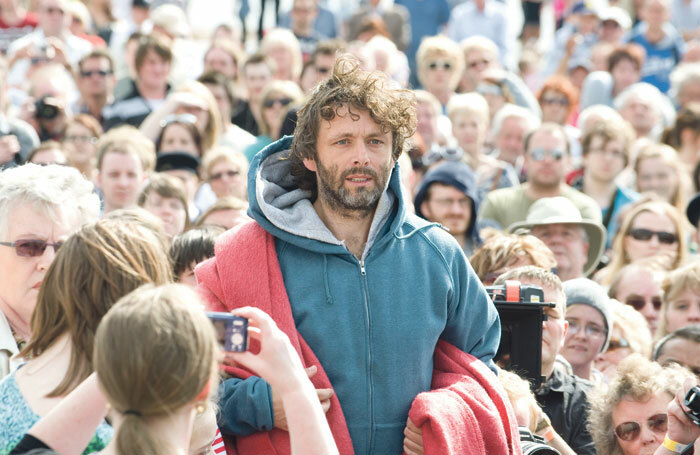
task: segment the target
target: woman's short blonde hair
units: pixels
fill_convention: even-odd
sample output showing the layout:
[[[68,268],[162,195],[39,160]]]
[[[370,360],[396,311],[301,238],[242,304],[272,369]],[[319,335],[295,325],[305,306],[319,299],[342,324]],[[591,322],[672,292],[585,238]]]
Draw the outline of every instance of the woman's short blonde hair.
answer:
[[[438,35],[424,38],[421,42],[416,54],[417,72],[418,79],[424,86],[426,74],[430,60],[439,58],[448,60],[453,65],[449,86],[451,90],[455,90],[458,84],[464,70],[464,56],[459,47],[456,43],[447,37]]]
[[[447,114],[450,120],[454,123],[456,115],[460,114],[475,115],[485,122],[487,129],[490,117],[489,114],[489,105],[485,98],[481,94],[474,92],[468,92],[470,93],[456,94],[451,97],[446,108]]]
[[[641,148],[636,156],[634,167],[635,174],[638,175],[641,162],[647,159],[660,159],[675,172],[678,184],[672,196],[671,205],[682,213],[686,210],[685,190],[691,185],[689,176],[684,167],[675,149],[668,145],[652,142]],[[639,185],[637,180],[637,189],[639,192]]]
[[[259,52],[265,55],[271,55],[271,49],[279,47],[283,48],[290,53],[291,59],[291,67],[290,69],[293,82],[299,81],[303,65],[301,48],[299,41],[289,29],[283,28],[274,28],[267,31],[260,44]]]
[[[655,336],[657,340],[665,336],[670,333],[667,326],[668,320],[668,313],[671,301],[675,300],[679,294],[686,290],[690,290],[696,294],[700,294],[700,262],[692,262],[680,268],[673,270],[667,274],[663,282],[663,300],[659,315],[659,322]]]
[[[618,366],[615,378],[608,384],[599,384],[590,392],[589,399],[591,407],[588,417],[588,426],[598,455],[619,455],[621,451],[614,432],[612,413],[620,402],[624,399],[629,399],[642,402],[665,393],[670,401],[676,393],[682,386],[685,379],[695,377],[686,369],[676,365],[664,367],[638,355],[633,355],[624,359]]]

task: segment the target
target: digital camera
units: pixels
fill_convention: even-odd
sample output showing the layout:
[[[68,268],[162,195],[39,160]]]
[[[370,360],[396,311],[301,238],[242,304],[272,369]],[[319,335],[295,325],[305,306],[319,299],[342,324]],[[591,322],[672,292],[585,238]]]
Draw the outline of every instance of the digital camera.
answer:
[[[219,312],[206,312],[207,316],[211,320],[216,332],[217,341],[222,349],[228,352],[243,352],[247,350],[247,337],[248,319],[236,316],[229,313]]]
[[[684,401],[684,405],[690,410],[686,414],[696,425],[700,426],[700,386],[695,386],[690,389],[686,395]]]
[[[36,119],[41,120],[50,120],[54,119],[59,115],[61,108],[59,104],[55,98],[47,96],[44,96],[37,100],[35,104],[35,115]]]

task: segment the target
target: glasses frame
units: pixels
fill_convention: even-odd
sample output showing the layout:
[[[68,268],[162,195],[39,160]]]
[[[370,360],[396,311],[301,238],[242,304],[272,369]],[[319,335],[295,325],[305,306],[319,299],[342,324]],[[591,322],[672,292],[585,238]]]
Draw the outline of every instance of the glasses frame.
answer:
[[[623,441],[629,442],[634,441],[638,438],[641,432],[641,423],[634,421],[624,422],[618,425],[614,429],[614,433],[616,437]],[[665,413],[661,413],[651,416],[646,422],[647,428],[656,433],[666,433],[668,425],[668,415]],[[660,423],[656,423],[652,425],[652,420],[663,415],[663,419],[659,419]],[[625,431],[620,428],[625,425],[630,425],[632,429]],[[632,435],[623,437],[620,433],[624,435]],[[663,429],[659,428],[663,425]]]
[[[18,257],[39,257],[43,255],[47,247],[53,247],[55,253],[57,253],[59,249],[65,242],[59,242],[51,243],[37,239],[19,239],[13,242],[0,242],[0,245],[14,248],[15,252]],[[22,254],[21,252],[32,247],[29,245],[34,245],[34,248],[38,248],[36,254]]]
[[[627,234],[636,240],[641,241],[650,241],[652,237],[656,236],[658,241],[663,244],[670,245],[677,243],[679,239],[677,234],[672,233],[663,231],[654,231],[647,229],[639,228],[634,229],[630,229]]]

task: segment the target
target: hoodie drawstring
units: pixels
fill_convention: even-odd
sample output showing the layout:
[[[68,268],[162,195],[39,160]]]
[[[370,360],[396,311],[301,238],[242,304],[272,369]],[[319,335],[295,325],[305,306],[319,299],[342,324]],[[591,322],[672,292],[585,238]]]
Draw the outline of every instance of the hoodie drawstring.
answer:
[[[332,302],[329,286],[328,280],[327,261],[327,255],[323,253],[323,275],[324,285],[326,297],[326,301],[329,305],[333,303]]]

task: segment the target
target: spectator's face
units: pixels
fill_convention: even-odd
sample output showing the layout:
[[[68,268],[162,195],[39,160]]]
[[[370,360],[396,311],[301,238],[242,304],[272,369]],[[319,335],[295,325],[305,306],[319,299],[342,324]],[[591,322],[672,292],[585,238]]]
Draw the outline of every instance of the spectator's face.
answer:
[[[61,0],[42,0],[39,12],[39,25],[46,36],[56,36],[61,34],[68,26],[68,15],[65,6],[65,2]]]
[[[562,184],[565,174],[569,167],[569,156],[567,150],[567,140],[560,132],[548,131],[536,131],[530,139],[529,148],[526,153],[524,161],[529,183],[534,187],[541,188],[555,188]]]
[[[263,63],[258,64],[253,64],[247,65],[244,71],[244,77],[249,96],[251,100],[259,99],[265,86],[272,78],[272,74],[268,66]]]
[[[558,305],[553,308],[548,307],[543,309],[549,318],[543,322],[542,343],[542,368],[543,374],[553,367],[555,359],[557,355],[563,347],[568,327],[568,323],[565,319],[563,306],[564,308],[563,294],[547,286],[542,286],[541,283],[534,282],[526,284],[534,284],[543,288],[545,302],[554,302]]]
[[[524,155],[524,141],[527,130],[527,124],[525,120],[515,117],[508,117],[502,122],[502,126],[500,131],[496,138],[496,144],[500,153],[499,158],[505,160],[511,164],[515,164],[518,158]]]
[[[199,184],[199,178],[193,171],[184,169],[173,169],[169,170],[163,171],[163,173],[170,175],[176,178],[182,182],[186,195],[186,199],[189,201],[194,201],[195,195],[197,191]]]
[[[306,31],[312,28],[317,15],[316,0],[295,0],[291,12],[291,17],[292,29],[296,31]]]
[[[606,330],[605,321],[601,313],[590,305],[574,304],[568,307],[566,311],[566,319],[569,325],[562,354],[571,365],[575,368],[591,365],[600,352],[605,342],[606,336]]]
[[[673,167],[665,163],[663,159],[658,156],[653,158],[646,158],[638,162],[637,166],[638,170],[637,177],[637,182],[638,190],[643,193],[648,192],[655,194],[667,202],[672,203],[674,196],[678,189],[679,180],[675,170]]]
[[[453,115],[452,124],[452,132],[460,147],[466,152],[474,154],[482,154],[488,127],[488,120],[476,114],[472,113],[461,112]]]
[[[332,71],[335,61],[335,55],[327,55],[318,53],[315,57],[313,66],[316,76],[316,84],[328,78]]]
[[[138,81],[150,87],[165,87],[167,84],[167,79],[169,75],[171,67],[171,63],[160,57],[154,50],[149,50],[146,55],[138,72]]]
[[[421,102],[417,102],[417,130],[424,142],[428,150],[435,140],[437,133],[437,122],[438,114],[434,109],[432,103]]]
[[[682,338],[674,338],[665,343],[661,353],[657,358],[657,362],[664,366],[672,364],[678,364],[689,368],[696,376],[700,381],[700,354],[700,343],[690,340]]]
[[[141,187],[146,177],[139,159],[135,154],[129,153],[123,153],[109,152],[104,155],[102,161],[102,166],[97,178],[97,183],[103,193],[103,199],[106,207],[113,209],[135,207]]]
[[[613,79],[616,93],[620,93],[626,88],[640,80],[641,73],[640,69],[634,61],[627,59],[622,59],[614,67],[611,72]]]
[[[156,216],[163,222],[163,226],[166,234],[171,238],[183,232],[186,224],[186,212],[184,204],[179,199],[172,197],[166,197],[159,194],[155,191],[151,191],[147,196],[142,207]]]
[[[193,137],[189,130],[181,124],[174,123],[167,126],[164,131],[159,152],[183,151],[191,154],[197,157],[200,155]]]
[[[97,151],[95,145],[97,138],[93,135],[92,131],[81,124],[77,123],[70,123],[67,128],[63,140],[63,144],[68,156],[69,163],[82,165],[90,162],[95,159]]]
[[[560,91],[548,89],[544,93],[540,102],[542,110],[542,122],[553,122],[561,125],[565,124],[567,119],[570,105],[568,98]]]
[[[280,80],[292,80],[292,76],[291,72],[293,63],[292,53],[288,48],[280,44],[277,44],[269,49],[268,56],[270,58],[276,63],[276,71],[273,78]]]
[[[623,245],[627,256],[631,263],[643,258],[661,255],[667,256],[674,261],[678,253],[678,233],[672,220],[666,215],[645,211],[637,215],[633,221],[627,234],[624,238]],[[662,236],[663,242],[659,240],[658,232],[669,233],[676,236],[674,243],[668,243],[665,235]],[[655,233],[649,237],[648,231]]]
[[[317,143],[317,159],[306,158],[303,163],[309,170],[316,173],[318,188],[318,203],[335,213],[360,213],[364,215],[373,211],[388,181],[394,162],[392,155],[392,133],[384,131],[371,117],[368,111],[354,109],[350,111],[345,105],[336,110],[337,114],[333,120],[320,122]]]
[[[696,103],[700,103],[700,82],[687,82],[678,96],[678,100],[681,108],[686,107],[690,102]]]
[[[212,189],[218,198],[229,196],[234,196],[244,200],[247,199],[244,188],[245,176],[242,175],[240,167],[234,162],[227,160],[220,160],[211,166],[209,177],[209,181]]]
[[[630,98],[620,111],[621,116],[631,124],[636,131],[648,133],[654,126],[657,120],[657,116],[655,111],[648,100],[644,100],[637,98]]]
[[[194,273],[194,269],[198,263],[192,262],[177,278],[177,282],[191,287],[196,289],[197,283],[196,277]]]
[[[224,125],[228,124],[231,120],[231,106],[225,88],[219,85],[213,84],[205,84],[212,94],[216,101],[221,115],[222,120]]]
[[[465,235],[471,222],[472,212],[472,200],[458,189],[450,185],[446,185],[439,183],[435,183],[430,186],[427,197],[421,205],[421,211],[429,221],[437,222],[448,228],[450,233],[454,236],[460,236]]]
[[[236,78],[236,64],[233,58],[223,49],[214,47],[215,48],[210,49],[205,56],[204,63],[204,71],[217,71],[223,74],[232,81]]]
[[[25,336],[28,334],[31,316],[35,306],[41,283],[56,254],[54,248],[48,246],[38,257],[18,256],[16,248],[0,245],[0,308],[15,329]],[[7,233],[0,240],[4,242],[15,242],[23,240],[41,240],[52,244],[64,242],[79,226],[80,221],[76,215],[58,217],[53,214],[45,214],[33,208],[31,204],[19,204],[11,205],[7,222]]]
[[[663,0],[646,0],[642,9],[641,12],[642,19],[648,23],[651,27],[660,27],[669,19],[669,11],[668,4]]]
[[[577,225],[567,224],[548,224],[550,225],[534,226],[531,231],[531,234],[543,241],[555,256],[557,263],[557,268],[561,276],[562,280],[570,279],[583,276],[584,265],[586,264],[589,245],[585,240],[581,227]]]
[[[283,93],[277,92],[270,93],[264,98],[262,108],[262,115],[265,122],[268,127],[268,135],[274,140],[278,139],[283,121],[293,100]]]
[[[595,362],[595,368],[602,372],[606,378],[611,379],[615,376],[617,365],[625,358],[633,353],[632,349],[629,346],[629,342],[624,338],[620,329],[616,324],[614,324],[609,346],[607,350],[598,356]]]
[[[78,81],[79,88],[83,96],[103,96],[107,97],[112,95],[115,83],[115,79],[110,67],[109,61],[105,58],[91,58],[83,62]]]
[[[624,142],[619,139],[612,139],[607,141],[601,136],[594,136],[590,142],[588,153],[583,157],[583,161],[586,174],[596,181],[601,182],[612,182],[616,177],[625,167],[625,155]]]
[[[454,89],[450,86],[453,75],[456,70],[454,61],[446,55],[427,57],[423,69],[425,75],[424,79],[425,83],[424,85],[426,90],[436,95],[445,93]]]
[[[475,87],[482,81],[484,72],[490,68],[498,67],[499,65],[496,56],[490,51],[479,49],[475,49],[465,54],[465,66],[464,77],[469,83],[471,85]]]
[[[65,153],[61,149],[55,148],[51,149],[43,150],[37,153],[35,153],[31,160],[32,163],[43,165],[55,164],[62,165],[67,165],[67,159]]]
[[[700,324],[700,295],[694,290],[690,288],[686,288],[671,300],[666,311],[666,328],[669,333],[693,324]]]
[[[632,306],[644,316],[647,321],[651,332],[655,333],[662,299],[662,292],[661,285],[651,272],[646,270],[633,268],[627,271],[621,279],[617,288],[615,298],[625,304]]]
[[[644,401],[637,401],[627,394],[612,411],[612,425],[614,430],[626,422],[636,422],[639,427],[639,434],[630,441],[625,441],[616,436],[622,455],[652,455],[663,442],[667,425],[654,425],[657,416],[666,416],[668,404],[673,397],[668,394],[661,392]]]
[[[606,20],[601,23],[601,40],[609,43],[616,44],[620,43],[622,38],[624,34],[623,28],[614,20]]]

